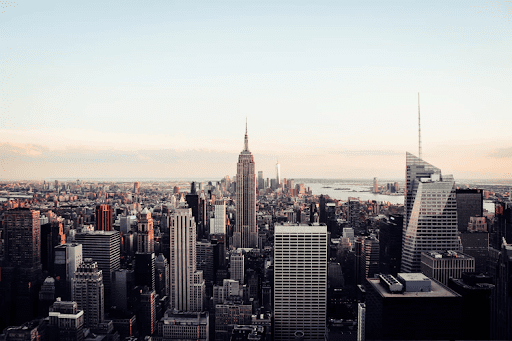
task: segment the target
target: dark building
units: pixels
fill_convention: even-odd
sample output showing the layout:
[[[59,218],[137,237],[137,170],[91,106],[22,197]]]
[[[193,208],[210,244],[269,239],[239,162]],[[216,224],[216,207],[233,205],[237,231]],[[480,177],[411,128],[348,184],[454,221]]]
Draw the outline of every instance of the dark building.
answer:
[[[481,217],[483,214],[483,191],[480,189],[457,189],[456,192],[457,210],[458,230],[462,232],[467,230],[470,217]]]
[[[493,254],[496,259],[494,264],[495,270],[490,274],[494,274],[495,282],[495,289],[491,297],[491,339],[508,340],[512,339],[512,245],[508,244],[506,240],[502,238],[502,245],[498,252]],[[490,249],[490,258],[493,253]]]
[[[475,258],[475,272],[487,272],[487,263],[489,243],[489,232],[464,232],[460,234],[461,241],[463,248],[463,252]]]
[[[400,269],[401,259],[402,243],[403,221],[403,215],[391,215],[386,219],[380,221],[379,239],[380,245],[380,272],[389,274],[396,276]]]
[[[490,276],[475,272],[476,273],[463,273],[461,279],[449,278],[448,287],[461,295],[463,299],[462,334],[462,339],[467,340],[487,340],[491,338],[490,331],[491,294],[494,289],[493,280]]]
[[[41,239],[39,217],[41,212],[25,208],[16,208],[5,212],[3,221],[5,244],[5,261],[0,270],[0,328],[9,325],[19,325],[36,317],[37,313],[38,290],[42,282],[41,247]]]
[[[320,195],[319,200],[319,222],[322,223],[327,224],[327,220],[326,203],[325,197],[322,195]]]
[[[96,230],[99,231],[112,231],[113,220],[112,219],[113,213],[113,209],[111,205],[103,204],[99,205],[97,205],[95,210],[96,216],[95,215],[96,223]]]
[[[156,258],[154,253],[135,253],[135,264],[134,271],[135,281],[135,285],[142,286],[147,286],[151,290],[155,290],[155,262]]]
[[[500,202],[495,204],[495,221],[493,230],[491,234],[491,246],[496,249],[501,250],[503,238],[508,241],[512,240],[512,202]]]
[[[60,245],[66,242],[66,238],[63,232],[63,226],[61,221],[55,220],[49,223],[41,225],[41,251],[42,269],[47,271],[51,274],[55,273],[53,268],[55,255],[54,247]]]
[[[366,284],[366,322],[365,326],[366,340],[444,340],[461,338],[462,296],[439,283],[419,273],[399,273],[397,279],[389,275],[381,275],[377,278],[368,278]]]
[[[119,231],[91,231],[93,232],[77,233],[75,237],[75,242],[82,244],[82,249],[83,259],[87,258],[91,258],[98,263],[98,267],[103,273],[103,278],[105,297],[105,306],[109,307],[110,305],[112,292],[112,280],[113,272],[119,269],[120,265],[120,235]]]
[[[48,334],[49,340],[64,341],[80,341],[84,340],[84,314],[83,310],[79,310],[76,302],[68,301],[61,301],[59,297],[50,308],[49,315]]]
[[[198,194],[196,193],[195,184],[196,183],[192,182],[191,187],[191,193],[187,194],[185,199],[188,205],[188,207],[192,209],[192,216],[194,217],[196,224],[196,228],[197,240],[201,240],[203,237],[203,228],[204,228],[201,223],[200,210],[200,202]]]

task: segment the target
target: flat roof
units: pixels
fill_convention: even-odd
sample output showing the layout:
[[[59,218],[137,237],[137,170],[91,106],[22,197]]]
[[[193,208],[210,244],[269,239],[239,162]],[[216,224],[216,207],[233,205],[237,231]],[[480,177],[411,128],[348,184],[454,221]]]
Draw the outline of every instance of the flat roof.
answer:
[[[448,297],[446,298],[460,297],[460,295],[453,291],[445,287],[441,284],[435,280],[431,280],[431,292],[413,292],[393,293],[389,292],[385,287],[380,284],[380,279],[368,278],[368,281],[376,290],[383,298],[399,298],[422,297],[426,298],[441,297]]]
[[[401,277],[406,281],[422,281],[426,280],[430,281],[431,279],[421,273],[399,273],[396,275]]]
[[[295,233],[299,234],[310,233],[318,233],[320,234],[327,233],[327,226],[323,225],[316,225],[310,226],[307,224],[297,224],[293,225],[289,224],[291,225],[275,225],[275,233],[278,234],[291,234]]]

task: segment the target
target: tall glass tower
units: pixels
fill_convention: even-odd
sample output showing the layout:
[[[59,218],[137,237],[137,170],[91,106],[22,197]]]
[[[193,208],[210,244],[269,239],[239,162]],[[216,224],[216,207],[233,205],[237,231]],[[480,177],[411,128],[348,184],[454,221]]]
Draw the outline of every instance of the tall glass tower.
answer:
[[[258,234],[256,220],[256,181],[254,157],[248,147],[248,143],[247,124],[245,136],[244,150],[240,153],[237,165],[236,188],[236,221],[235,230],[233,234],[233,243],[235,248],[256,248],[258,243]]]
[[[403,234],[402,257],[401,272],[420,272],[421,258],[421,251],[443,251],[447,250],[460,251],[460,244],[457,234],[457,215],[455,182],[452,175],[442,176],[440,169],[407,152],[406,160],[405,211]]]

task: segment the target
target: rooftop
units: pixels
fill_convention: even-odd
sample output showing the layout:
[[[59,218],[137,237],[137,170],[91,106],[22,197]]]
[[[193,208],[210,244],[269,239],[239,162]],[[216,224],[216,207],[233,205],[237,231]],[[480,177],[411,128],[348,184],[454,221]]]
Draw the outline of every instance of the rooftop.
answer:
[[[379,278],[368,278],[368,283],[379,293],[381,297],[386,298],[401,298],[422,297],[426,298],[443,297],[450,298],[455,297],[459,297],[460,295],[449,289],[438,282],[434,280],[431,280],[431,291],[429,292],[414,292],[392,293],[388,291],[388,289],[381,285]],[[414,281],[415,280],[424,280],[424,276],[425,278],[430,280],[430,279],[422,274],[402,274]]]
[[[275,233],[278,234],[291,234],[295,233],[297,234],[312,233],[316,233],[320,234],[328,232],[327,231],[327,227],[324,225],[315,225],[311,226],[306,224],[298,224],[293,225],[276,225],[275,228]]]

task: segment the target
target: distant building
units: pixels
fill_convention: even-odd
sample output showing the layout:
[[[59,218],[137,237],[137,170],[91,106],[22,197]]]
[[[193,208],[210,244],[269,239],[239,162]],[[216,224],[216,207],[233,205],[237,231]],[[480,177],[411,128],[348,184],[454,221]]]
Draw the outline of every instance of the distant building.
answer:
[[[56,293],[57,297],[61,297],[65,302],[71,300],[71,283],[79,264],[82,262],[83,257],[82,248],[82,244],[76,243],[66,243],[55,247],[55,255],[54,268],[56,279]]]
[[[137,245],[137,252],[144,253],[154,253],[154,238],[153,219],[150,212],[145,207],[138,216]]]
[[[406,169],[405,209],[401,272],[419,272],[421,264],[421,251],[442,251],[447,250],[460,251],[460,244],[457,234],[457,213],[455,181],[451,175],[442,176],[441,170],[407,152]]]
[[[378,180],[376,177],[374,177],[373,182],[373,193],[379,193],[379,189]]]
[[[230,258],[230,278],[237,281],[241,284],[244,284],[244,258],[245,258],[242,252],[240,251],[235,251],[231,253]]]
[[[235,248],[256,248],[258,243],[258,228],[256,222],[256,185],[254,157],[248,148],[248,143],[247,126],[246,128],[244,150],[240,153],[237,165],[236,188],[236,223],[233,235],[233,243]]]
[[[96,230],[99,231],[112,231],[113,222],[112,217],[113,219],[113,209],[111,205],[103,204],[101,204],[96,206],[96,211],[95,209],[96,217]]]
[[[69,301],[63,301],[58,297],[57,299],[50,308],[49,315],[48,334],[49,340],[62,341],[80,341],[84,340],[84,327],[85,323],[83,310],[79,310],[77,302]]]
[[[90,328],[98,328],[104,321],[104,289],[102,272],[99,268],[97,262],[95,262],[90,258],[85,258],[83,262],[78,267],[75,276],[72,281],[72,301],[77,302],[78,308],[79,309],[84,311],[85,327]]]
[[[429,277],[437,280],[447,286],[449,278],[454,278],[458,279],[462,277],[462,272],[474,272],[475,268],[475,259],[469,255],[449,250],[443,253],[434,251],[428,252],[422,252],[421,257],[421,269],[422,273]]]
[[[113,231],[93,231],[78,233],[75,236],[75,242],[82,244],[82,248],[83,258],[92,258],[94,262],[97,262],[99,269],[102,270],[106,305],[110,306],[112,292],[111,285],[113,272],[119,269],[120,265],[120,232],[115,230]]]
[[[380,272],[396,276],[398,272],[400,272],[402,245],[403,219],[403,215],[391,215],[386,219],[381,219],[379,226],[380,259]]]
[[[487,271],[487,262],[489,246],[490,246],[489,233],[485,232],[462,232],[460,235],[462,245],[464,253],[475,258],[475,272],[483,273]]]
[[[209,317],[207,312],[199,312],[195,313],[167,310],[163,318],[158,321],[157,325],[158,331],[158,335],[164,339],[162,340],[190,340],[205,341],[212,340],[209,336]]]
[[[479,189],[456,189],[457,213],[457,222],[459,231],[463,232],[468,230],[468,225],[470,221],[470,217],[483,217],[483,190]]]

